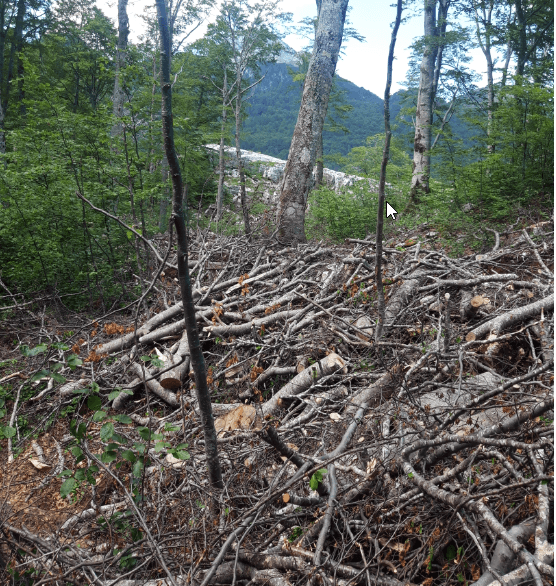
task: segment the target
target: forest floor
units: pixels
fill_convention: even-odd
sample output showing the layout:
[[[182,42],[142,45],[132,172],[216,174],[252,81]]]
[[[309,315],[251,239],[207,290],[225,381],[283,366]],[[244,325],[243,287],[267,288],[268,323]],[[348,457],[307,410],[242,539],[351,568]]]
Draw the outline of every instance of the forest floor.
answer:
[[[296,248],[282,248],[271,240],[249,242],[243,237],[222,237],[201,229],[191,238],[190,259],[197,315],[217,431],[224,490],[211,489],[208,478],[203,435],[173,259],[153,272],[150,293],[139,306],[94,317],[71,313],[60,302],[16,304],[0,320],[0,502],[0,581],[12,584],[90,584],[120,586],[198,584],[321,584],[404,585],[553,583],[554,444],[553,439],[554,232],[552,222],[520,225],[498,235],[492,250],[451,258],[428,228],[394,233],[384,249],[386,310],[384,335],[375,343],[376,301],[374,241],[351,239],[340,245],[313,242]],[[167,241],[153,242],[163,258]]]

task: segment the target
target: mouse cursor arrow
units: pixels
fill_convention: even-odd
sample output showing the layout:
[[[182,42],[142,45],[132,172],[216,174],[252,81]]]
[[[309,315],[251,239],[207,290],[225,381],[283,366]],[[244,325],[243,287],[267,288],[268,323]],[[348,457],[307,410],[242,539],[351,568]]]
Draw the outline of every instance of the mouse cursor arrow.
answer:
[[[387,201],[386,203],[386,216],[387,218],[391,216],[392,216],[393,219],[396,220],[396,214],[398,213]]]

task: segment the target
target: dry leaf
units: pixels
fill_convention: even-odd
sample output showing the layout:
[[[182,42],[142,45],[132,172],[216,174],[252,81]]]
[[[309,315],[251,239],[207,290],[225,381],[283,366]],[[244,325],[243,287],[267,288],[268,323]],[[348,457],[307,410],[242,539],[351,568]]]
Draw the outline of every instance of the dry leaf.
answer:
[[[329,415],[330,419],[331,419],[336,422],[341,420],[342,418],[342,416],[340,414],[336,413],[330,413]]]
[[[385,546],[398,552],[405,552],[406,550],[405,546],[403,544],[394,542],[390,542],[385,538],[379,538],[379,543],[383,546]]]
[[[225,378],[232,378],[242,370],[242,366],[240,365],[233,368],[232,368],[225,373]]]
[[[366,473],[369,475],[371,474],[378,464],[378,460],[375,458],[374,458],[367,463]]]
[[[248,430],[253,428],[253,424],[255,423],[254,429],[261,429],[262,427],[260,422],[256,416],[256,408],[248,404],[246,405],[241,405],[229,412],[225,415],[215,420],[215,427],[217,432],[228,431],[232,431],[238,429]]]
[[[173,456],[172,454],[167,454],[165,458],[165,461],[173,467],[175,468],[179,468],[185,466],[186,462]]]
[[[36,469],[41,470],[51,468],[50,464],[46,464],[37,459],[32,458],[29,461]]]

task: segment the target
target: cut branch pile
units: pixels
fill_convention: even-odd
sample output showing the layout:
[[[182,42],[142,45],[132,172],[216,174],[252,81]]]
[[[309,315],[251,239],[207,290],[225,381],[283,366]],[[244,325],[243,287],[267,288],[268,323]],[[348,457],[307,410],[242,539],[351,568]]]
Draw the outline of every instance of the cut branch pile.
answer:
[[[453,259],[429,245],[409,241],[388,243],[384,249],[386,310],[383,335],[377,344],[372,336],[377,317],[373,242],[353,240],[342,246],[309,245],[285,249],[204,235],[191,242],[197,321],[207,364],[225,486],[220,494],[210,488],[206,471],[202,434],[178,289],[171,269],[166,269],[154,284],[158,306],[151,306],[137,330],[110,337],[102,319],[95,326],[97,337],[81,332],[81,355],[89,356],[75,380],[51,386],[42,398],[8,406],[17,416],[29,416],[33,409],[59,413],[80,391],[98,385],[103,408],[121,440],[136,446],[145,427],[165,438],[161,449],[146,445],[149,456],[138,482],[128,462],[103,461],[99,453],[109,448],[83,399],[75,408],[74,421],[90,426],[92,443],[79,443],[88,463],[99,465],[96,487],[87,486],[50,522],[32,523],[33,510],[46,507],[45,494],[59,494],[59,467],[71,468],[74,457],[60,448],[69,437],[39,435],[31,447],[22,437],[9,448],[22,454],[1,475],[0,564],[22,573],[32,567],[38,584],[61,583],[138,586],[142,584],[331,584],[396,585],[553,583],[554,446],[553,441],[553,235],[547,225],[515,233],[514,238],[490,253]],[[16,483],[21,467],[30,467],[28,455],[43,466],[28,483]],[[189,460],[175,458],[171,448],[186,441]]]

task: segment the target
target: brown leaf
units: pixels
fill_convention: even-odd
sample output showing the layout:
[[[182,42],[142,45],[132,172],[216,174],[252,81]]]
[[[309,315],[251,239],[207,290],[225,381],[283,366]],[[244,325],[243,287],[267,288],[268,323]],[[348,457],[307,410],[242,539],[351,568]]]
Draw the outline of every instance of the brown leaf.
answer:
[[[261,429],[261,425],[256,416],[256,408],[248,404],[246,405],[241,405],[229,412],[225,415],[216,419],[215,424],[216,432],[227,431],[232,431],[238,429],[248,430],[253,428],[253,424],[255,424],[254,429]]]

